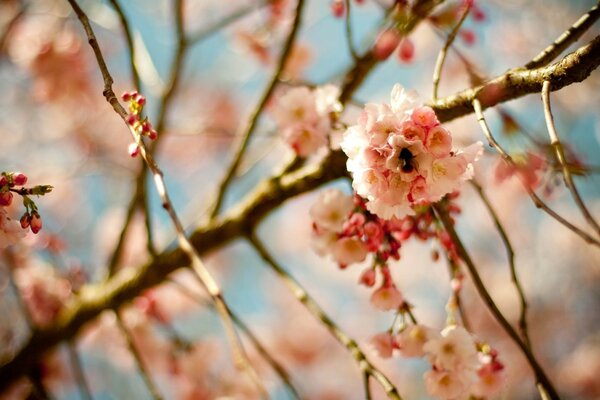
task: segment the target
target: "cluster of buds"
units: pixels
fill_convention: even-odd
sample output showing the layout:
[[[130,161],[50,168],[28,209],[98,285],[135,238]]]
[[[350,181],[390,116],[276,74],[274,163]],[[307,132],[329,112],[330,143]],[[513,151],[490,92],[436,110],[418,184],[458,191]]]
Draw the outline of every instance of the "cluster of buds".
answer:
[[[458,262],[458,256],[454,245],[447,232],[438,225],[430,206],[423,206],[417,209],[415,215],[409,215],[402,218],[393,218],[386,220],[369,211],[363,198],[355,194],[354,197],[347,195],[336,189],[327,189],[309,211],[313,221],[313,246],[320,255],[331,254],[342,270],[351,264],[364,261],[370,253],[374,262],[361,275],[359,283],[369,287],[375,286],[378,274],[381,276],[381,284],[371,296],[371,302],[377,308],[383,310],[397,310],[404,305],[403,297],[393,283],[388,264],[390,260],[399,260],[401,245],[412,237],[422,241],[437,239],[448,257]],[[460,208],[452,202],[459,194],[453,192],[444,199],[444,206],[451,214],[460,213]],[[440,255],[435,250],[431,255],[435,261]]]
[[[0,176],[0,206],[6,207],[12,205],[13,193],[22,196],[25,212],[20,219],[21,228],[25,229],[30,228],[33,233],[36,234],[42,229],[42,220],[35,203],[29,196],[31,195],[42,196],[51,191],[53,187],[49,185],[40,185],[29,188],[23,187],[27,182],[27,176],[20,172],[3,172]]]
[[[151,123],[147,117],[142,117],[143,108],[146,103],[146,98],[135,91],[131,92],[124,92],[121,97],[123,101],[128,102],[129,114],[126,119],[127,124],[131,127],[134,132],[141,137],[145,136],[154,141],[158,135],[157,131],[153,128]],[[136,157],[140,151],[138,143],[132,142],[128,148],[129,153],[131,157]]]

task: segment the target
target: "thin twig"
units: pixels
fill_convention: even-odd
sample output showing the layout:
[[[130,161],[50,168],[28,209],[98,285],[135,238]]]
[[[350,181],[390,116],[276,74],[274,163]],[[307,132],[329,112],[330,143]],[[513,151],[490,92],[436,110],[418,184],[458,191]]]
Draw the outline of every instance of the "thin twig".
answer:
[[[140,353],[129,330],[128,329],[118,311],[115,311],[116,321],[119,328],[126,340],[126,343],[129,351],[133,356],[140,374],[154,400],[161,400],[163,397],[158,389],[144,363]]]
[[[470,180],[471,184],[475,189],[492,218],[497,231],[500,236],[506,250],[508,260],[511,279],[519,297],[520,305],[520,309],[519,326],[523,340],[528,347],[531,348],[531,344],[528,332],[527,319],[527,312],[528,306],[522,285],[521,284],[516,271],[515,262],[515,255],[513,247],[507,233],[502,224],[495,209],[492,205],[490,200],[480,184],[474,180]]]
[[[306,308],[314,317],[321,321],[330,333],[335,337],[337,341],[344,345],[358,363],[363,374],[367,374],[377,380],[381,385],[390,399],[402,400],[396,388],[390,380],[369,361],[356,342],[338,327],[335,323],[321,308],[298,282],[281,266],[273,258],[255,234],[248,234],[247,239],[265,262],[279,277],[295,296]]]
[[[367,400],[371,400],[372,398],[370,387],[370,374],[364,371],[363,372],[363,383],[365,395],[365,399]]]
[[[114,9],[118,16],[125,36],[127,45],[130,64],[130,70],[135,90],[140,91],[140,79],[136,63],[135,48],[128,21],[120,5],[118,0],[109,0]]]
[[[237,336],[233,323],[228,313],[226,304],[222,296],[220,288],[212,276],[205,267],[198,253],[187,238],[183,227],[173,207],[164,181],[162,172],[143,142],[139,134],[126,122],[126,118],[121,116],[127,125],[133,138],[137,144],[141,155],[152,174],[155,187],[164,208],[168,214],[172,224],[175,229],[179,246],[184,253],[191,261],[192,269],[198,276],[214,302],[223,322],[225,329],[233,354],[236,366],[247,373],[262,396],[266,397],[266,392],[256,372],[250,363]],[[75,0],[68,0],[84,26],[89,39],[90,44],[94,50],[105,82],[105,93],[112,93],[112,78],[107,68],[88,19],[84,12],[80,9]],[[123,108],[115,97],[116,105],[112,103],[114,109]],[[177,0],[176,4],[181,7],[181,0]]]
[[[71,365],[73,372],[74,377],[80,392],[81,398],[85,400],[91,400],[93,399],[90,388],[84,373],[80,357],[78,355],[75,342],[71,340],[67,344],[67,348]]]
[[[449,236],[456,247],[459,255],[466,265],[474,285],[478,293],[494,317],[511,339],[518,347],[527,360],[533,371],[537,381],[547,393],[552,400],[556,400],[560,399],[558,393],[547,376],[545,372],[529,348],[524,342],[499,309],[490,295],[478,272],[476,267],[454,228],[452,220],[445,209],[434,205],[432,207],[437,217],[442,223]]]
[[[272,0],[261,0],[252,2],[248,5],[237,10],[210,25],[201,29],[194,33],[188,35],[187,42],[191,45],[196,44],[222,29],[244,17],[252,12],[269,5]]]
[[[544,113],[549,135],[551,141],[551,145],[554,149],[558,160],[561,166],[565,183],[582,214],[588,223],[596,232],[600,238],[600,227],[589,211],[582,199],[575,185],[567,162],[562,144],[558,137],[553,118],[550,101],[550,89],[551,85],[549,81],[544,81],[542,88],[542,99],[544,107]]]
[[[296,387],[294,386],[290,375],[284,367],[271,355],[269,351],[261,342],[246,323],[232,310],[228,307],[228,311],[233,321],[249,340],[253,345],[257,351],[276,373],[284,384],[292,396],[296,399],[301,399],[302,397]],[[202,298],[182,284],[173,279],[169,279],[170,282],[177,286],[178,289],[185,295],[203,306],[208,307],[214,310],[214,304],[209,301]]]
[[[559,215],[544,202],[539,197],[531,187],[517,174],[522,182],[523,186],[533,201],[535,206],[543,210],[557,221],[575,233],[588,243],[593,244],[600,247],[600,241],[594,238]],[[514,168],[518,167],[512,158],[495,139],[492,134],[483,115],[481,104],[478,99],[474,99],[472,104],[481,128],[485,135],[490,145],[497,150],[505,162],[509,163]]]
[[[351,21],[351,4],[350,0],[345,0],[345,23],[346,39],[348,48],[352,58],[355,62],[359,60],[359,57],[356,51],[354,46],[352,30]]]
[[[470,3],[466,2],[466,5],[462,14],[459,20],[454,27],[448,36],[443,47],[440,51],[437,58],[434,70],[433,79],[433,100],[438,100],[438,89],[440,81],[442,69],[446,58],[447,52],[450,47],[454,41],[464,21],[469,13],[471,8]]]
[[[300,26],[304,0],[298,0],[295,12],[295,18],[282,50],[275,70],[258,104],[251,115],[243,136],[231,163],[228,168],[223,179],[220,183],[216,199],[210,214],[210,218],[215,218],[221,209],[226,191],[238,168],[252,136],[258,124],[259,117],[266,106],[282,74],[290,54],[298,31]]]
[[[598,19],[600,16],[600,2],[599,2],[572,25],[568,30],[563,33],[549,46],[542,51],[529,62],[525,66],[525,68],[530,69],[538,68],[547,64],[557,57],[561,53],[573,43],[579,39]]]

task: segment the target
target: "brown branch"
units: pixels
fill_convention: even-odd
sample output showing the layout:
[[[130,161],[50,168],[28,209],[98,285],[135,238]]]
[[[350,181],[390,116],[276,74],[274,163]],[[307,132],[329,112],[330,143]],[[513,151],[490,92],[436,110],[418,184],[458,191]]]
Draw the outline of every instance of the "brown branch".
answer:
[[[582,199],[576,187],[567,163],[563,147],[561,142],[558,137],[555,126],[550,103],[550,81],[544,81],[542,89],[542,99],[544,107],[544,113],[549,135],[551,140],[551,145],[554,149],[560,165],[561,164],[564,181],[582,214],[588,223],[596,232],[599,238],[600,236],[600,227],[591,214]]]
[[[247,234],[247,239],[265,262],[278,276],[294,295],[306,308],[312,315],[320,321],[335,338],[339,342],[348,350],[359,365],[362,372],[378,381],[387,394],[388,398],[398,400],[402,399],[396,388],[386,375],[377,369],[367,358],[356,342],[337,326],[333,320],[328,316],[325,313],[318,304],[294,278],[274,259],[254,233]]]
[[[553,60],[577,40],[597,21],[600,16],[600,1],[579,19],[566,31],[562,34],[550,45],[525,65],[525,68],[530,69],[538,68],[547,64]]]
[[[292,50],[293,45],[299,29],[301,22],[302,11],[304,6],[304,0],[298,0],[295,12],[295,18],[280,55],[277,65],[269,83],[267,85],[258,104],[252,113],[232,161],[228,167],[224,177],[220,183],[216,199],[210,214],[211,218],[215,218],[220,211],[225,194],[230,183],[234,177],[253,134],[258,124],[259,118],[267,104],[279,81]]]
[[[556,400],[560,399],[558,393],[547,376],[545,372],[529,348],[519,336],[515,330],[507,320],[499,309],[490,295],[478,272],[476,267],[454,228],[453,222],[445,209],[438,206],[433,206],[436,215],[443,225],[457,249],[459,255],[466,265],[474,285],[478,293],[490,312],[515,344],[517,345],[522,353],[526,358],[535,375],[537,381],[552,400]]]
[[[540,93],[544,81],[550,81],[552,90],[555,91],[571,84],[585,80],[600,63],[600,36],[598,36],[588,44],[567,55],[558,62],[548,66],[530,70],[522,67],[513,69],[476,87],[464,90],[451,96],[435,101],[431,101],[427,104],[433,108],[440,120],[447,121],[472,113],[473,109],[472,102],[478,98],[483,109],[518,98],[530,93]]]

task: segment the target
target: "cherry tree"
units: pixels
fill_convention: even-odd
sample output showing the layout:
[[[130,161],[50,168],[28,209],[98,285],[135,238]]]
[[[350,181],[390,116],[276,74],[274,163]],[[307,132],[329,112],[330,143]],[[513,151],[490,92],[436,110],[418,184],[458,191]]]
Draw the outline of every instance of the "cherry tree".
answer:
[[[599,2],[435,0],[328,0],[194,1],[0,0],[0,133],[0,293],[0,397],[5,398],[244,398],[395,399],[598,398],[600,357],[597,286],[600,279],[600,239],[597,154],[600,149],[598,74],[600,46],[596,23],[600,15]]]

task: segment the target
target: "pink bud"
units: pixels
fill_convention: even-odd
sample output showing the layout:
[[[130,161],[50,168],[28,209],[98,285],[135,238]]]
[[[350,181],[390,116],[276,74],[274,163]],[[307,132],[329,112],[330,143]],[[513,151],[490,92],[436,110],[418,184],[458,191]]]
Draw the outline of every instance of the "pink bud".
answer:
[[[129,155],[132,157],[136,157],[139,153],[140,150],[138,145],[134,142],[133,142],[129,144],[128,149]]]
[[[0,206],[9,206],[12,202],[13,195],[11,192],[7,191],[3,192],[0,192]]]
[[[484,11],[480,8],[474,5],[471,12],[472,17],[475,21],[480,22],[485,20],[486,19],[486,15]]]
[[[30,226],[31,218],[30,216],[26,211],[20,219],[20,224],[23,229],[25,229],[29,227]]]
[[[475,33],[472,30],[468,29],[464,29],[460,31],[460,35],[462,39],[465,43],[469,45],[473,45],[475,43],[476,39]]]
[[[138,120],[138,116],[133,114],[129,114],[126,119],[126,121],[129,125],[133,126]]]
[[[8,180],[7,180],[6,176],[2,175],[0,177],[0,187],[2,187],[8,184]]]
[[[334,17],[338,18],[342,18],[345,14],[345,7],[344,0],[333,0],[331,4],[331,10]]]
[[[381,32],[376,39],[375,44],[373,49],[373,53],[374,57],[380,60],[387,59],[396,48],[400,42],[401,38],[397,30],[392,28],[385,30]]]
[[[410,39],[406,38],[405,38],[401,41],[400,45],[398,55],[401,61],[407,63],[412,61],[415,52],[414,45]]]
[[[364,270],[359,279],[359,283],[364,285],[368,287],[372,287],[375,283],[376,278],[376,274],[374,270],[371,268],[367,268],[369,269]]]
[[[131,94],[128,92],[123,92],[123,94],[121,96],[122,100],[127,102],[128,101],[131,99]]]
[[[135,97],[135,101],[136,101],[138,105],[142,106],[144,105],[146,101],[145,97],[139,94]]]
[[[151,140],[155,140],[157,138],[158,134],[156,130],[152,129],[151,129],[148,135],[148,136]]]
[[[33,233],[36,234],[42,229],[42,220],[40,216],[37,212],[34,211],[31,216],[30,224],[30,228]]]
[[[17,172],[13,174],[13,181],[14,185],[19,186],[23,186],[27,181],[27,176],[20,172]]]
[[[144,121],[142,124],[142,131],[144,134],[148,134],[150,132],[151,126],[149,122],[148,121]]]

